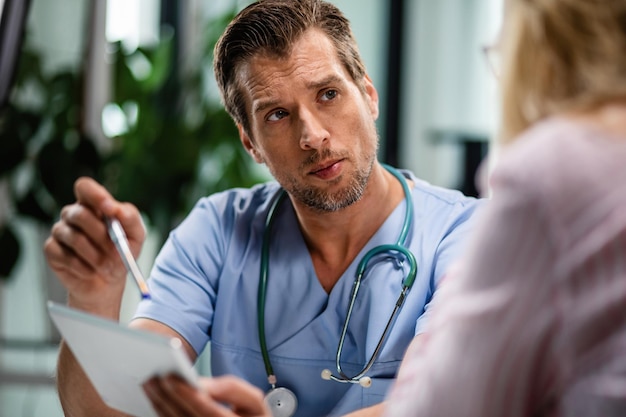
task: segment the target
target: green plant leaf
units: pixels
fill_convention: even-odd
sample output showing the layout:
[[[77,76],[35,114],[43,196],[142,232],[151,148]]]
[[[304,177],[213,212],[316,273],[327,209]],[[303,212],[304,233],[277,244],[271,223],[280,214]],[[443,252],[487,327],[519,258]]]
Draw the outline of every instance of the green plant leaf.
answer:
[[[136,52],[142,54],[151,63],[151,70],[148,77],[142,80],[137,80],[142,89],[147,92],[153,91],[162,87],[172,72],[173,36],[173,31],[162,28],[161,33],[160,42],[155,46],[151,48],[140,47]]]
[[[75,198],[73,194],[73,185],[76,179],[81,176],[89,176],[98,179],[98,173],[101,163],[101,158],[91,139],[83,135],[76,138],[77,143],[73,145],[66,143],[65,138],[58,137],[48,143],[40,150],[36,163],[41,182],[57,204],[56,210],[66,204],[73,202]]]
[[[6,226],[0,227],[0,253],[3,253],[0,257],[0,280],[8,280],[19,258],[21,250],[20,244],[15,234],[11,228],[5,225]]]
[[[18,135],[11,131],[7,132],[1,132],[0,137],[2,138],[0,141],[0,176],[3,176],[10,172],[24,160],[26,155],[26,152],[24,144],[20,139]],[[0,131],[2,131],[1,127]]]
[[[0,176],[6,175],[25,160],[27,156],[27,145],[38,129],[41,123],[41,117],[33,112],[25,110],[20,110],[10,104],[0,113],[0,156]]]
[[[50,209],[41,204],[34,190],[30,189],[27,194],[17,201],[16,206],[21,215],[27,216],[37,220],[45,224],[51,224],[55,217]]]

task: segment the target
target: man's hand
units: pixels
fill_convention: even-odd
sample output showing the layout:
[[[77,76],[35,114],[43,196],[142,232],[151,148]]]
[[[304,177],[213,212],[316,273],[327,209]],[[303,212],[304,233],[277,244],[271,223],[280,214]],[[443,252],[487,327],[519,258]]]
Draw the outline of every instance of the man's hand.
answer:
[[[75,183],[74,191],[77,201],[73,204],[64,207],[61,212],[60,220],[56,222],[52,228],[50,236],[45,242],[44,251],[49,264],[69,293],[69,304],[73,307],[117,320],[127,274],[124,265],[107,232],[104,216],[114,217],[119,220],[128,238],[132,252],[137,257],[145,237],[145,229],[139,212],[133,204],[117,202],[106,189],[90,178],[80,178]]]
[[[196,389],[177,377],[171,375],[164,377],[154,377],[144,385],[144,389],[160,417],[271,417],[271,414],[264,401],[264,395],[262,391],[248,383],[233,376],[225,376],[210,378],[202,377],[199,381],[200,387]]]

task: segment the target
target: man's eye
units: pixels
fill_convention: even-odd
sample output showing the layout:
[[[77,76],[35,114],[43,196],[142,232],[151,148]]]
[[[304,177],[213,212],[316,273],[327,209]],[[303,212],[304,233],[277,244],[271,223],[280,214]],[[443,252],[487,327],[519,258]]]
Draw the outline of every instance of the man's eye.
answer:
[[[285,111],[283,110],[278,110],[268,115],[267,120],[270,121],[276,121],[280,120],[288,115],[289,114]]]
[[[328,90],[324,92],[322,96],[322,100],[329,101],[335,99],[338,93],[337,90]]]

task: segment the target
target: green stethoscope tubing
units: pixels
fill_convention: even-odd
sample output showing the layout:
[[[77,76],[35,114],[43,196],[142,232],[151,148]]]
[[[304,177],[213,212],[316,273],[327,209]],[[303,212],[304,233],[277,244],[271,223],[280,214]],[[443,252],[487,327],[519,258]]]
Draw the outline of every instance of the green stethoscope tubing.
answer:
[[[336,355],[336,367],[342,378],[333,377],[332,379],[341,382],[357,382],[372,366],[384,344],[387,335],[392,327],[396,317],[417,274],[417,262],[415,256],[404,246],[413,218],[413,204],[407,182],[403,175],[393,167],[386,165],[382,165],[401,182],[405,197],[405,217],[401,231],[396,243],[376,246],[367,252],[358,264],[354,283],[352,287],[351,298],[347,314],[344,323]],[[384,252],[397,252],[406,257],[409,265],[409,272],[403,280],[401,293],[376,347],[365,367],[356,375],[352,377],[347,376],[341,369],[341,356],[344,342],[354,305],[360,286],[361,281],[370,260],[375,256]],[[286,192],[281,189],[274,197],[266,217],[261,251],[260,278],[258,293],[258,329],[262,356],[270,385],[275,388],[276,381],[267,346],[265,334],[265,306],[267,291],[267,282],[269,274],[269,260],[270,232],[274,222],[276,209],[286,196]]]

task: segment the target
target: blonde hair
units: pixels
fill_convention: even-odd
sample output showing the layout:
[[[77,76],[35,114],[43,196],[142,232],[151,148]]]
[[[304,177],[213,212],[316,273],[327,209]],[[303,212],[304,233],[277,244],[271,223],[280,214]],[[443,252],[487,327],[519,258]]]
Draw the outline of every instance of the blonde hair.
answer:
[[[500,79],[502,112],[500,142],[504,144],[512,141],[519,134],[534,123],[546,117],[562,112],[591,110],[608,102],[626,98],[626,0],[506,0],[500,45],[502,55],[502,71]]]

